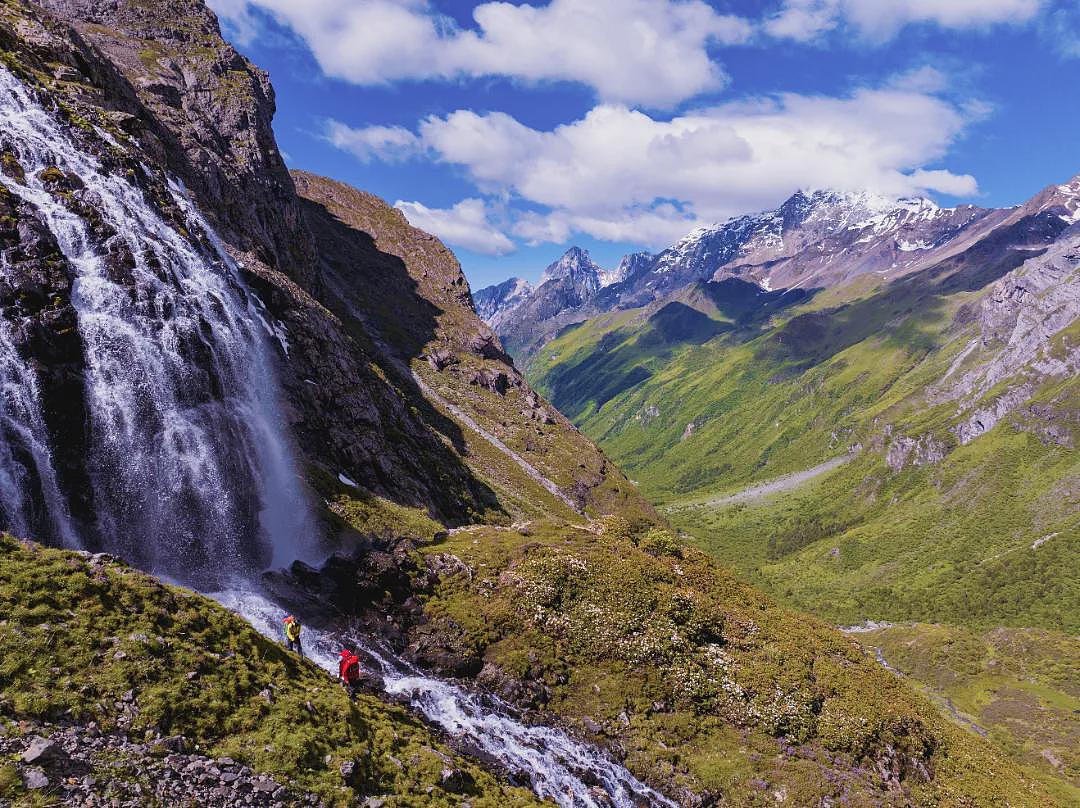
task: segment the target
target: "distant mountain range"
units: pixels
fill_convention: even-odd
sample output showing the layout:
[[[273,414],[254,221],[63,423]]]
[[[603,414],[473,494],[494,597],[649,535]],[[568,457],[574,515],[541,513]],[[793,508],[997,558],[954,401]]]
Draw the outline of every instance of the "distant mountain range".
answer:
[[[892,279],[930,267],[987,239],[1005,252],[1042,249],[1080,217],[1080,177],[1048,188],[1024,205],[1005,209],[990,209],[967,205],[946,209],[925,198],[893,200],[879,195],[821,190],[796,193],[775,210],[734,218],[725,222],[695,229],[679,242],[657,254],[637,253],[625,256],[614,271],[607,272],[593,262],[586,251],[574,246],[546,270],[536,289],[518,278],[474,293],[478,313],[497,331],[512,354],[526,357],[566,327],[600,313],[643,306],[666,297],[695,282],[740,278],[767,291],[783,289],[808,291],[834,287],[864,274]]]
[[[781,601],[840,625],[904,623],[905,644],[879,651],[879,659],[907,659],[908,670],[932,689],[947,680],[936,661],[911,665],[912,637],[949,633],[1005,632],[1008,626],[1077,653],[1080,534],[1080,223],[1080,177],[1009,209],[941,208],[926,200],[886,200],[866,194],[799,193],[776,210],[695,231],[657,256],[635,258],[636,271],[539,323],[528,299],[507,315],[499,327],[533,385],[624,468],[668,518],[704,548]],[[1011,747],[1039,750],[1021,754],[1069,804],[1076,804],[1073,702],[1042,694],[1022,676],[969,704],[972,720]],[[1020,711],[1007,703],[1012,693],[1029,705]],[[1037,667],[1041,651],[1032,651],[1025,665]],[[1004,726],[998,716],[1026,716]]]

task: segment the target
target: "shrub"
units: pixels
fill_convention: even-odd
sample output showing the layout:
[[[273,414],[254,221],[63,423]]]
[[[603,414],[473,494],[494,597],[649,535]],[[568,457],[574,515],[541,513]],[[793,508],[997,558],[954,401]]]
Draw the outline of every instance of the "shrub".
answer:
[[[661,528],[653,528],[644,535],[639,541],[640,548],[654,557],[668,556],[682,558],[681,542],[669,531]]]

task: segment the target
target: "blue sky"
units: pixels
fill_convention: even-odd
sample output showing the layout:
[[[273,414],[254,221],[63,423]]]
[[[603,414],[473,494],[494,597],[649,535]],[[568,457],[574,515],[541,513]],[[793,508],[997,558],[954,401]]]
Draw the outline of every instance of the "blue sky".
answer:
[[[866,188],[890,195],[926,194],[945,204],[1011,205],[1080,172],[1080,9],[1077,0],[775,0],[765,3],[688,0],[548,0],[527,5],[406,0],[210,0],[228,36],[244,54],[270,73],[279,97],[274,129],[290,166],[336,177],[398,204],[413,223],[441,236],[457,253],[474,289],[516,275],[533,280],[572,243],[588,248],[598,262],[610,268],[628,251],[663,248],[699,224],[774,206],[800,187]]]

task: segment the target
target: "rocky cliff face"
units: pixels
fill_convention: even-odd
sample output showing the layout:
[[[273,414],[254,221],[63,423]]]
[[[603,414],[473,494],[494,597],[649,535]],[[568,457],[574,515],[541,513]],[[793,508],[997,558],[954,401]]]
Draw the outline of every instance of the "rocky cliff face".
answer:
[[[370,350],[404,396],[425,414],[425,419],[480,480],[491,486],[506,509],[518,516],[542,508],[595,513],[627,508],[644,513],[648,510],[619,471],[556,410],[535,393],[511,362],[494,331],[479,318],[472,307],[468,285],[454,255],[435,238],[409,225],[403,215],[376,197],[322,177],[296,171],[294,178],[303,200],[305,216],[320,245],[320,272],[327,290],[326,304],[369,343]],[[507,481],[508,466],[520,482]]]
[[[267,328],[278,334],[278,370],[288,405],[285,411],[306,463],[320,479],[341,474],[374,494],[425,511],[451,524],[480,519],[509,519],[553,500],[570,511],[609,507],[636,494],[594,447],[532,392],[513,368],[494,333],[474,315],[467,283],[452,255],[437,239],[410,228],[382,202],[337,185],[332,199],[302,200],[281,159],[272,135],[273,93],[266,76],[221,39],[216,20],[201,2],[90,2],[86,0],[50,0],[40,6],[0,5],[0,46],[20,77],[53,103],[83,145],[110,169],[134,176],[163,218],[183,225],[163,184],[169,176],[181,181],[239,265],[245,281],[257,296]],[[59,489],[72,492],[72,507],[86,519],[94,518],[82,461],[88,440],[84,400],[86,359],[70,302],[73,272],[41,218],[0,185],[0,234],[7,270],[0,286],[0,308],[15,327],[16,351],[31,360],[43,392],[49,442],[58,448]],[[54,181],[56,198],[91,223],[93,202],[60,171]],[[439,392],[422,379],[427,371],[460,376],[459,398]],[[1,182],[13,181],[23,168],[10,149],[3,154]],[[475,423],[494,443],[461,421],[477,409],[501,437]],[[507,462],[525,471],[508,481],[500,467]],[[367,293],[380,295],[355,305]]]
[[[978,333],[929,396],[934,401],[954,401],[962,420],[954,429],[962,445],[991,430],[1001,419],[1028,403],[1038,389],[1049,380],[1073,378],[1080,370],[1080,341],[1069,331],[1080,318],[1080,235],[1066,235],[1043,254],[1030,260],[998,281],[977,309]],[[1053,401],[1043,406],[1044,434],[1055,442],[1071,444],[1068,429],[1055,429],[1053,422],[1067,416],[1062,411],[1055,420]]]
[[[593,262],[587,251],[573,246],[558,260],[545,269],[539,286],[513,309],[498,321],[497,328],[510,350],[515,353],[539,342],[544,342],[568,324],[575,322],[592,309],[590,305],[600,291],[616,277]]]
[[[289,274],[305,284],[313,282],[314,247],[302,221],[291,181],[273,137],[274,92],[268,77],[222,39],[216,18],[201,0],[126,2],[90,0],[43,0],[38,5],[70,24],[80,39],[104,58],[77,55],[81,46],[75,41],[65,56],[89,69],[109,105],[117,107],[116,124],[135,135],[149,156],[182,179],[207,212],[223,238],[237,250]]]

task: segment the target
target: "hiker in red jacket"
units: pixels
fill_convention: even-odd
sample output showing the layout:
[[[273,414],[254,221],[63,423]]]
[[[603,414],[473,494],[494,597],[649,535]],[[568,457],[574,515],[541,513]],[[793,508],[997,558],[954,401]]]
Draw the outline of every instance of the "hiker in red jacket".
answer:
[[[339,669],[339,679],[343,687],[349,695],[351,699],[355,697],[358,691],[360,680],[360,662],[359,657],[350,651],[346,650],[342,650],[340,654]]]

